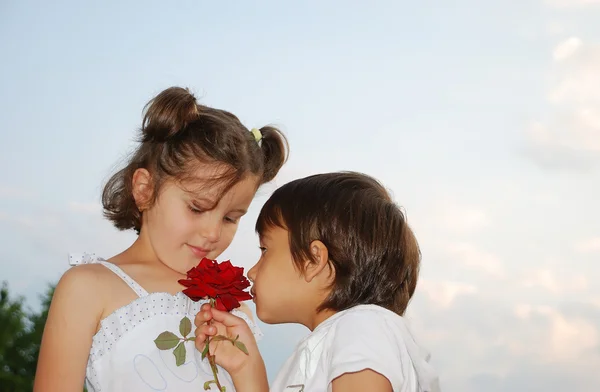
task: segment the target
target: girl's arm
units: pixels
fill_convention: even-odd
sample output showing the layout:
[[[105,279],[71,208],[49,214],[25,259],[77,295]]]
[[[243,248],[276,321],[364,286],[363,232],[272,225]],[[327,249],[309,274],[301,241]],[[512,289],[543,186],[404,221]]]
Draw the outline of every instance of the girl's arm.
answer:
[[[364,391],[381,392],[393,392],[392,386],[389,380],[384,376],[370,369],[366,369],[358,372],[350,373],[346,373],[333,380],[332,385],[332,392],[360,392]]]
[[[103,296],[100,291],[99,267],[104,267],[96,265],[83,265],[68,270],[63,276],[56,287],[49,311],[43,335],[34,386],[34,392],[82,392],[84,384],[86,367],[92,342],[92,338],[96,331],[103,308]]]

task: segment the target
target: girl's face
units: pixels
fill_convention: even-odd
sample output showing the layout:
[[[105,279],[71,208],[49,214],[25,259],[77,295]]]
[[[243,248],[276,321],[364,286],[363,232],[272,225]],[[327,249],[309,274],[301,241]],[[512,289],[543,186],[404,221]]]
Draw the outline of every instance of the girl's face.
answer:
[[[237,230],[239,221],[246,212],[257,190],[258,180],[255,176],[248,176],[225,193],[213,209],[207,210],[215,204],[218,194],[208,189],[192,192],[180,185],[173,182],[166,182],[161,188],[158,197],[153,205],[143,213],[142,229],[140,235],[146,235],[157,258],[168,267],[184,275],[203,258],[216,259],[230,244]]]
[[[313,313],[315,308],[314,297],[303,276],[295,267],[290,250],[289,244],[288,231],[278,227],[270,227],[261,235],[260,244],[262,254],[257,264],[248,271],[248,276],[254,283],[251,291],[253,295],[258,318],[264,322],[272,324],[278,323],[303,322],[306,315]]]

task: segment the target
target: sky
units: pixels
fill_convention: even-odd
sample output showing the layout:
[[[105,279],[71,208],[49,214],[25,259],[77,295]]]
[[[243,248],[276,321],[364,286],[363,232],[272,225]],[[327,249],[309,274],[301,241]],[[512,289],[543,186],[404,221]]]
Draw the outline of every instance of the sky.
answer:
[[[0,3],[0,133],[0,280],[7,280],[11,291],[24,297],[32,308],[39,307],[39,295],[68,268],[67,253],[86,251],[109,257],[125,249],[136,236],[112,228],[102,217],[99,201],[102,185],[132,150],[144,103],[161,90],[174,84],[191,88],[202,103],[234,112],[250,128],[272,123],[281,127],[290,140],[291,158],[274,182],[261,188],[231,247],[222,256],[248,268],[259,256],[253,227],[259,208],[273,190],[290,180],[319,172],[354,169],[379,178],[406,212],[423,251],[421,277],[407,317],[440,373],[442,389],[447,392],[504,391],[588,392],[600,390],[600,210],[594,200],[600,200],[600,15],[600,0],[497,0],[397,1],[211,2],[202,0],[101,2],[7,0]],[[271,378],[307,331],[301,326],[261,326],[266,336],[260,343]]]

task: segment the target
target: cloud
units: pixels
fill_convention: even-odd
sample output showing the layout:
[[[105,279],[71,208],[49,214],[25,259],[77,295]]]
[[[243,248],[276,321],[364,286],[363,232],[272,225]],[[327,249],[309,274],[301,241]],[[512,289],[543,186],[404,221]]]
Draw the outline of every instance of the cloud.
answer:
[[[102,205],[100,203],[90,202],[77,202],[73,201],[68,204],[69,209],[74,212],[92,214],[96,214],[101,213],[102,209]]]
[[[567,276],[563,275],[557,276],[556,272],[547,268],[542,268],[530,272],[525,278],[521,280],[521,286],[525,288],[541,288],[552,293],[557,294],[573,291],[584,291],[589,287],[588,280],[583,274],[575,274],[572,276]]]
[[[32,197],[32,192],[17,187],[9,186],[4,186],[0,186],[0,199],[28,199]]]
[[[481,249],[476,245],[472,243],[462,242],[452,242],[447,244],[445,248],[449,255],[455,259],[465,268],[471,270],[481,271],[499,278],[504,277],[504,267],[500,258],[496,255]]]
[[[581,47],[582,43],[581,39],[577,37],[570,37],[556,46],[553,53],[553,57],[555,61],[560,61],[564,60],[572,55]]]
[[[517,356],[528,356],[532,355],[544,358],[544,362],[559,363],[569,363],[600,347],[600,335],[598,325],[583,317],[567,317],[555,308],[548,306],[540,306],[518,305],[515,309],[515,315],[525,322],[530,322],[534,317],[544,318],[548,325],[546,329],[538,331],[533,339],[528,339],[528,342],[516,341],[509,346],[512,353]]]
[[[444,308],[449,308],[459,296],[476,294],[478,290],[474,285],[459,282],[445,281],[432,281],[425,279],[421,279],[418,284],[418,290],[422,292],[429,297],[430,300],[437,306]]]
[[[600,0],[547,0],[547,4],[552,6],[561,8],[574,7],[578,7],[595,6],[600,5]]]
[[[489,226],[491,222],[488,213],[482,208],[478,206],[461,204],[450,202],[443,202],[438,208],[437,213],[432,214],[438,222],[451,232],[470,233],[480,230]]]
[[[44,211],[36,213],[14,212],[4,212],[0,211],[0,221],[3,221],[10,225],[16,226],[20,229],[29,229],[38,228],[46,230],[56,226],[59,220],[54,214]]]
[[[567,26],[564,22],[552,21],[548,23],[547,23],[545,27],[545,32],[547,36],[555,36],[564,35],[565,31],[567,30]]]
[[[526,132],[529,156],[542,166],[551,168],[590,169],[600,161],[600,72],[600,46],[584,43],[579,37],[571,37],[557,44],[553,52],[554,61],[550,70],[551,85],[546,99],[548,104],[549,113],[548,118],[531,122]]]
[[[420,341],[432,355],[432,361],[441,374],[442,390],[469,392],[482,391],[528,391],[540,386],[547,386],[546,392],[563,392],[565,383],[569,386],[568,390],[585,391],[596,391],[591,386],[599,386],[600,376],[596,370],[600,364],[600,307],[573,302],[560,302],[542,305],[511,301],[503,292],[494,298],[479,290],[471,294],[455,296],[448,306],[439,306],[439,300],[422,290],[416,295],[407,316]]]
[[[573,246],[576,252],[585,254],[590,253],[600,253],[600,237],[589,238],[578,242]]]
[[[64,271],[69,268],[67,256],[72,252],[91,252],[108,257],[120,252],[131,243],[136,236],[132,233],[117,232],[99,213],[79,213],[81,205],[76,205],[75,212],[67,205],[58,208],[40,205],[34,200],[26,210],[15,210],[4,213],[2,219],[3,223],[0,227],[0,236],[12,246],[2,254],[2,270],[3,278],[11,282],[19,282],[23,276],[27,276],[27,287],[22,291],[28,300],[35,305],[38,301],[39,288],[49,283],[55,283]]]

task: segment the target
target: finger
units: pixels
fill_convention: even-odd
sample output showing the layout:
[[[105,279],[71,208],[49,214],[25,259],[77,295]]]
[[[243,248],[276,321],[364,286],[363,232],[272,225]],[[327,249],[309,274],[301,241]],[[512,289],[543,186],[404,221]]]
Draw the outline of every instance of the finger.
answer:
[[[219,310],[215,308],[211,308],[210,310],[212,314],[212,318],[216,321],[221,323],[227,327],[232,327],[240,325],[245,325],[246,323],[244,320],[228,312]]]
[[[206,310],[202,309],[196,316],[194,322],[194,324],[198,327],[206,323],[212,319],[213,317],[212,313],[210,312],[210,308]]]
[[[197,328],[200,333],[208,337],[209,336],[213,336],[217,334],[218,333],[218,329],[215,326],[211,325],[203,325]]]
[[[206,339],[206,335],[205,335],[198,329],[196,329],[195,334],[195,345],[198,350],[202,351],[202,350],[204,347]]]
[[[209,303],[206,303],[201,306],[201,311],[210,311],[211,307]]]

